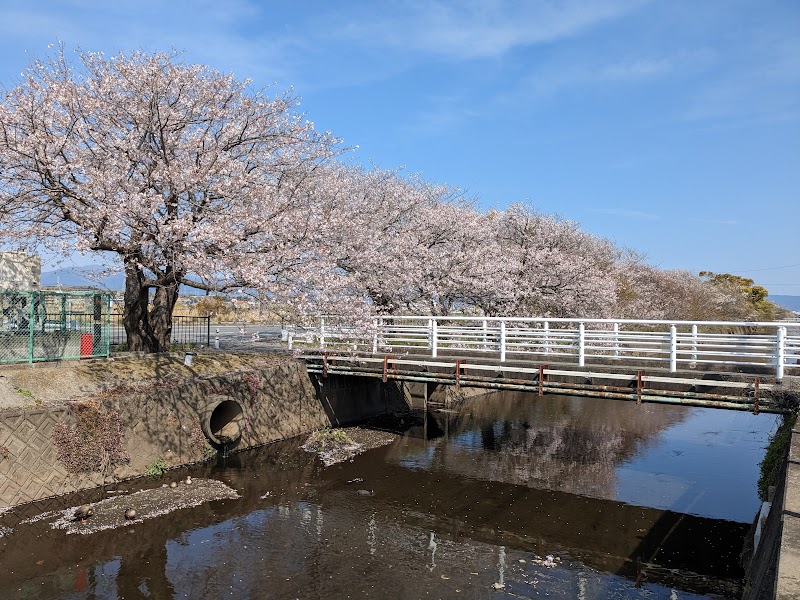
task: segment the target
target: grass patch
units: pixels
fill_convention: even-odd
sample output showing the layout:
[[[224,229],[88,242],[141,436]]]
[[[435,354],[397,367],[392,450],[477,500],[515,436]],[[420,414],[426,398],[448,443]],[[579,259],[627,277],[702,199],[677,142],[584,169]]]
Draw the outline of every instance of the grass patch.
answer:
[[[32,398],[33,396],[32,392],[29,390],[23,388],[17,387],[15,387],[15,391],[27,398]]]
[[[766,453],[760,464],[760,475],[758,483],[758,496],[763,501],[767,500],[768,492],[768,488],[776,484],[786,452],[787,446],[791,440],[792,430],[795,424],[797,418],[797,414],[785,415],[782,423],[774,435],[770,436],[770,441],[766,449]]]
[[[327,450],[344,446],[350,446],[354,444],[354,440],[342,429],[327,427],[313,432],[306,442],[305,446],[310,450],[314,452],[323,452]]]
[[[151,464],[147,465],[145,471],[145,475],[152,478],[161,477],[167,470],[169,466],[163,458],[160,458]]]

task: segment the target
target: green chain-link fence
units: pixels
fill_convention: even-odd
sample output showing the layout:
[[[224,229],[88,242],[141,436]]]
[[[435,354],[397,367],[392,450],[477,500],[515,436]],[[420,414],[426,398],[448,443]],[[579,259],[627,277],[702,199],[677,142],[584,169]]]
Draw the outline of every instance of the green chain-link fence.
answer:
[[[41,361],[101,357],[109,357],[110,295],[99,293],[18,292],[0,292],[0,363]]]

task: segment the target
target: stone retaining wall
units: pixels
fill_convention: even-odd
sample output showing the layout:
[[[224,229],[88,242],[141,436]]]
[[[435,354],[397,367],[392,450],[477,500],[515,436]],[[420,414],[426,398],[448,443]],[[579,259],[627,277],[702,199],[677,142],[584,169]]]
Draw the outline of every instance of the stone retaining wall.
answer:
[[[0,446],[9,449],[0,453],[0,509],[99,485],[109,481],[143,474],[148,466],[160,459],[171,465],[203,460],[210,449],[200,428],[202,418],[207,418],[209,399],[227,398],[242,406],[241,438],[234,447],[239,450],[315,430],[323,426],[343,424],[402,407],[402,395],[384,390],[381,382],[365,381],[336,382],[322,379],[312,382],[302,361],[285,359],[271,364],[254,363],[227,373],[197,375],[125,384],[87,394],[60,405],[11,409],[0,413]],[[99,402],[102,411],[116,411],[121,423],[129,462],[105,473],[70,474],[57,458],[57,448],[53,439],[53,429],[60,423],[75,427],[80,403]],[[50,371],[41,370],[41,376],[45,378]],[[321,389],[319,398],[314,387]]]

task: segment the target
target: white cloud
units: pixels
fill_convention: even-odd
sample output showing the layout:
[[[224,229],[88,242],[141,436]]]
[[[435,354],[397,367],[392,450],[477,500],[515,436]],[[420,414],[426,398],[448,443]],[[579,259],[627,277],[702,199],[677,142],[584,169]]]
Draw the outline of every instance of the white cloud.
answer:
[[[571,0],[555,3],[541,0],[522,2],[513,2],[506,0],[476,0],[453,2],[438,1],[429,2],[407,2],[396,4],[393,11],[386,13],[386,5],[380,4],[381,14],[356,20],[351,20],[336,29],[335,35],[369,46],[386,47],[458,60],[498,57],[516,48],[551,42],[576,35],[603,22],[621,17],[642,5],[645,0],[621,0],[588,3]]]
[[[593,213],[608,215],[637,220],[652,221],[661,220],[661,215],[634,210],[606,208],[598,208],[589,210]]]

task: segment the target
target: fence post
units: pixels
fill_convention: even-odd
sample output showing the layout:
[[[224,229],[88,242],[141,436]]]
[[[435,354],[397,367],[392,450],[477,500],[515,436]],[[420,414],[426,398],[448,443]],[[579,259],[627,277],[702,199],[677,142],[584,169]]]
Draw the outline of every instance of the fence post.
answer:
[[[582,367],[585,366],[585,324],[580,321],[578,331],[578,366]]]
[[[619,323],[613,323],[613,339],[614,347],[613,356],[618,359],[619,355]]]
[[[484,351],[487,350],[487,346],[488,338],[487,331],[488,325],[487,320],[484,319],[482,322],[482,333],[483,347]]]
[[[427,333],[428,341],[428,349],[433,351],[433,339],[434,323],[433,319],[428,319]]]
[[[319,342],[320,340],[320,350],[325,350],[325,320],[323,316],[320,319]]]
[[[670,372],[677,372],[677,327],[673,323],[670,327],[670,355],[669,360],[670,368]]]
[[[207,327],[206,328],[207,332],[206,347],[210,346],[210,316],[206,316],[206,323]]]
[[[111,296],[110,294],[106,296],[106,314],[105,325],[106,329],[105,344],[105,352],[106,357],[110,357],[110,350],[111,320]]]
[[[431,319],[431,356],[435,358],[438,356],[438,325],[436,319]]]
[[[29,362],[33,363],[34,357],[34,313],[33,292],[28,293],[29,313],[28,319],[29,329]]]
[[[787,328],[782,326],[777,328],[777,346],[776,351],[776,379],[782,380],[784,376],[785,354],[785,341]]]
[[[375,354],[377,353],[378,339],[378,319],[373,319],[373,324],[374,330],[373,334],[372,353]]]
[[[506,323],[503,319],[500,322],[500,362],[505,362],[506,358]]]
[[[691,352],[692,350],[691,359],[692,363],[695,364],[697,360],[697,348],[698,330],[698,326],[695,324],[693,324],[691,330]]]

